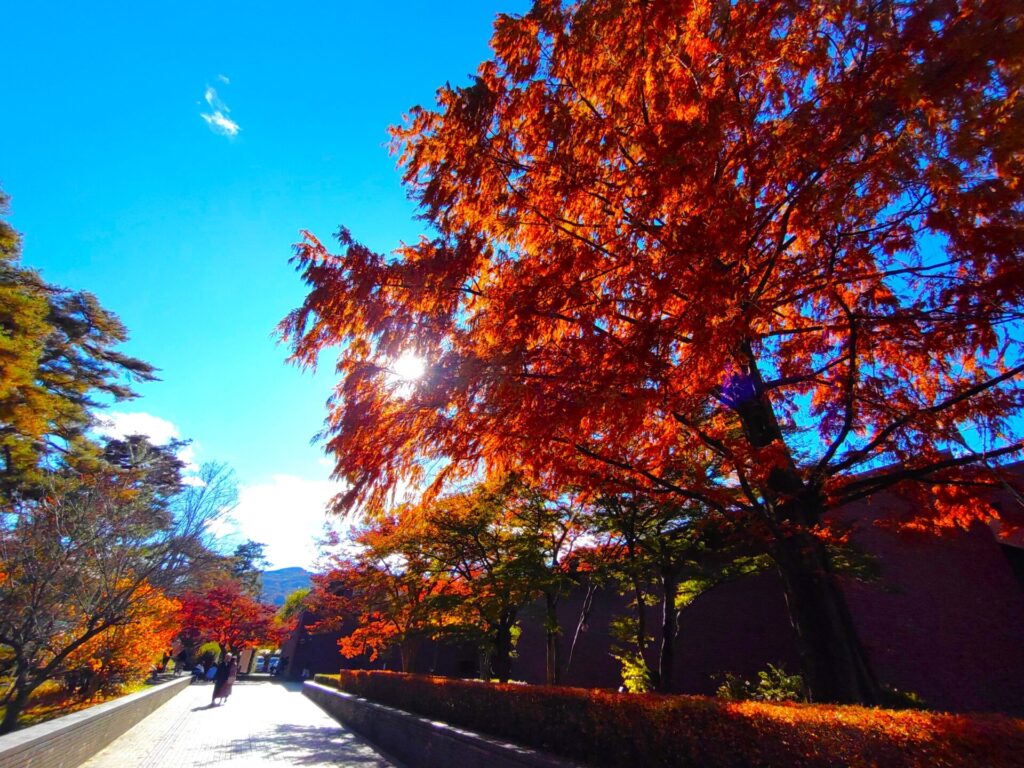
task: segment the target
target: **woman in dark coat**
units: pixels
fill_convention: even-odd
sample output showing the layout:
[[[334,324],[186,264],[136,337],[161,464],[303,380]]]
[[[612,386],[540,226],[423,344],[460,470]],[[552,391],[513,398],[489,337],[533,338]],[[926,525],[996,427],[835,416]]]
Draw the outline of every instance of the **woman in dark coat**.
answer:
[[[237,664],[233,659],[232,654],[227,653],[221,662],[217,665],[217,669],[214,679],[214,687],[211,706],[217,704],[219,699],[221,703],[225,702],[230,695],[234,681],[237,675]]]

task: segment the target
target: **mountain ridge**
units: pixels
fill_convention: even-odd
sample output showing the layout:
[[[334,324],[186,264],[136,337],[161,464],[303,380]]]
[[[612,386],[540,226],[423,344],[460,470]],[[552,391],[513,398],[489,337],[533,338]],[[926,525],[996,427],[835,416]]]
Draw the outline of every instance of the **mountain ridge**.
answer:
[[[301,567],[296,566],[264,571],[261,574],[262,583],[261,598],[264,602],[278,606],[283,605],[284,601],[288,594],[298,589],[310,586],[312,573]]]

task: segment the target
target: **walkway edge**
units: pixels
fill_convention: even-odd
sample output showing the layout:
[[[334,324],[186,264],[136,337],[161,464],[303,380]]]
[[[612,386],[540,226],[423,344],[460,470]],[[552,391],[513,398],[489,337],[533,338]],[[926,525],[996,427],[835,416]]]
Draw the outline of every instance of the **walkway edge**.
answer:
[[[331,716],[410,768],[522,768],[585,768],[580,764],[567,761],[530,749],[497,740],[387,706],[314,682],[305,682],[302,692]]]
[[[188,686],[191,679],[189,675],[130,695],[8,734],[0,737],[0,768],[27,768],[31,766],[51,768],[75,768],[94,755]]]

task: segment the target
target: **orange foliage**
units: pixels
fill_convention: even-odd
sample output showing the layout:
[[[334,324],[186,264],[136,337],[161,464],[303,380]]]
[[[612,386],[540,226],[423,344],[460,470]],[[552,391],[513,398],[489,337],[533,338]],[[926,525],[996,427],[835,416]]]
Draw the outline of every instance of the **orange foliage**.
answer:
[[[166,597],[158,590],[145,583],[136,593],[129,613],[124,622],[114,625],[78,648],[68,657],[67,666],[71,669],[89,668],[90,673],[87,691],[109,693],[126,684],[143,680],[168,648],[178,631],[178,612],[180,605],[177,601]]]
[[[1024,298],[1023,137],[1014,127],[1024,36],[1019,10],[999,0],[963,6],[930,0],[888,14],[873,3],[691,3],[590,0],[579,4],[543,2],[523,18],[499,17],[492,43],[495,58],[482,64],[473,87],[441,89],[436,110],[417,108],[393,136],[410,188],[439,234],[382,257],[342,233],[340,256],[309,234],[296,257],[311,290],[303,307],[282,323],[298,361],[310,364],[324,347],[338,345],[343,376],[327,430],[342,473],[355,481],[344,502],[382,498],[401,476],[420,474],[424,454],[450,457],[442,478],[473,470],[478,459],[575,482],[587,461],[605,461],[607,471],[645,472],[666,480],[680,445],[713,449],[751,486],[740,508],[757,508],[782,492],[770,469],[794,470],[796,447],[775,424],[788,419],[820,441],[800,446],[799,485],[812,495],[834,476],[829,495],[838,504],[899,479],[882,473],[870,483],[848,483],[853,470],[900,459],[900,476],[945,462],[940,449],[960,443],[956,427],[971,423],[995,452],[1018,449],[1020,440],[1005,436],[1003,416],[1020,408],[1021,355],[1008,336]],[[411,397],[395,397],[386,375],[388,362],[411,348],[433,363]],[[711,481],[690,483],[686,491],[735,509],[735,494]]]
[[[367,654],[371,662],[392,647],[398,647],[404,669],[410,664],[420,642],[433,636],[453,620],[457,602],[464,589],[445,572],[436,568],[422,553],[421,532],[413,525],[399,526],[398,517],[385,516],[356,530],[353,542],[358,549],[358,554],[335,552],[330,558],[330,567],[326,573],[314,576],[309,603],[321,620],[313,627],[314,631],[344,631],[345,635],[338,640],[339,649],[347,659]]]

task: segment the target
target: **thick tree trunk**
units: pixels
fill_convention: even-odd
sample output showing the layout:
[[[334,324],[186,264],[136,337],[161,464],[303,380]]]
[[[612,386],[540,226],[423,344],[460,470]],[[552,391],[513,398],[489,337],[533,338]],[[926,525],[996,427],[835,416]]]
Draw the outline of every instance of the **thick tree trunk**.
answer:
[[[812,701],[874,705],[880,702],[880,688],[871,670],[867,655],[860,642],[844,596],[831,571],[828,554],[822,542],[810,533],[810,529],[821,521],[825,508],[818,489],[808,486],[792,458],[750,346],[746,344],[741,351],[747,365],[743,377],[739,377],[729,389],[729,397],[751,447],[759,449],[777,446],[783,449],[762,488],[764,499],[777,526],[772,548],[783,581],[792,625],[797,634],[805,684]]]
[[[0,723],[0,735],[6,734],[13,731],[17,728],[20,717],[28,701],[30,695],[35,686],[19,683],[15,693],[7,703],[3,719]]]
[[[880,703],[880,688],[870,668],[867,655],[859,640],[855,626],[844,596],[829,566],[827,553],[822,543],[809,533],[796,533],[776,543],[775,558],[783,582],[792,625],[797,635],[805,683],[811,701],[875,705]]]
[[[515,624],[516,612],[511,610],[503,613],[496,628],[494,652],[491,660],[492,675],[501,683],[507,682],[511,675],[512,634],[511,630]]]
[[[673,692],[674,687],[674,669],[675,637],[677,633],[677,613],[675,604],[678,590],[676,575],[664,570],[661,575],[663,592],[662,601],[662,616],[661,643],[657,681],[657,691],[663,693]]]
[[[560,660],[560,628],[558,623],[557,610],[558,596],[546,591],[545,596],[546,617],[545,621],[546,637],[546,682],[550,685],[558,685],[561,679]]]

